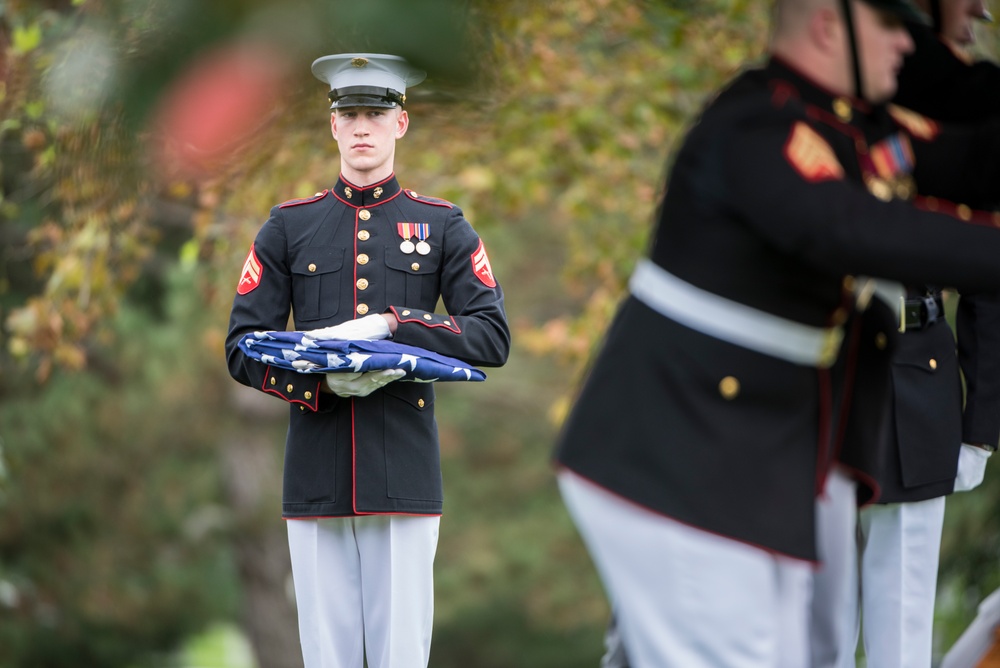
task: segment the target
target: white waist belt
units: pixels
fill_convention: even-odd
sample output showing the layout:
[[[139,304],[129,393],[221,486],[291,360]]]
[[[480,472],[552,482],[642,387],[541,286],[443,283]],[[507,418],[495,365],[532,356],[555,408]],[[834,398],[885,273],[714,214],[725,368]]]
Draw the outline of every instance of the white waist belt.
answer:
[[[765,312],[701,289],[673,275],[647,259],[639,262],[629,282],[631,294],[657,312],[681,324],[713,337],[768,355],[798,364],[825,368],[831,366],[837,357],[843,335],[842,327],[820,328],[807,325]]]

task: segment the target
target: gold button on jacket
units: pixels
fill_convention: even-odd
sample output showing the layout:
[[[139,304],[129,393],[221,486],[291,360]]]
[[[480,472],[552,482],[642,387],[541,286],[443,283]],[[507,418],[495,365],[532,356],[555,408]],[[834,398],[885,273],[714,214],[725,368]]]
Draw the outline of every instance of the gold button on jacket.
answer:
[[[719,392],[724,399],[730,400],[734,399],[739,395],[740,389],[740,383],[734,376],[726,376],[719,382]]]

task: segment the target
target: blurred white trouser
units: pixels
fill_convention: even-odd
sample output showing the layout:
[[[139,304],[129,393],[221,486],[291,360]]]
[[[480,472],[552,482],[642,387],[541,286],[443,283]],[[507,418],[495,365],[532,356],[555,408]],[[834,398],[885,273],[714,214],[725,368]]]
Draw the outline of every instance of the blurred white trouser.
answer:
[[[946,498],[939,497],[919,502],[876,504],[862,509],[859,519],[862,623],[867,664],[868,668],[930,668],[932,655],[932,634],[940,547]]]
[[[808,665],[807,626],[811,563],[781,557],[734,540],[689,527],[624,500],[566,470],[559,474],[559,484],[565,502],[587,546],[612,601],[632,668],[801,668]]]
[[[287,520],[287,524],[302,651],[306,668],[363,668],[366,650],[369,668],[426,668],[429,658],[433,619],[433,562],[436,550],[440,517],[376,516]]]
[[[810,616],[811,668],[854,668],[858,633],[857,629],[859,585],[858,581],[857,520],[856,483],[837,466],[828,478],[824,492],[817,502],[817,535],[820,564],[814,574]]]

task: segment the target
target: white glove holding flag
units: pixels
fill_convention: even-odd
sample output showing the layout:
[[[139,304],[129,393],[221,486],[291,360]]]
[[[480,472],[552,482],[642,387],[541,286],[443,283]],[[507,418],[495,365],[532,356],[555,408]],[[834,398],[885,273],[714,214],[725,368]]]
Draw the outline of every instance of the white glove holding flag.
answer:
[[[379,340],[389,338],[390,334],[389,323],[381,314],[372,314],[359,319],[350,320],[334,326],[304,331],[303,336],[316,340]]]
[[[405,369],[386,369],[384,370],[361,373],[357,372],[329,373],[325,374],[327,387],[334,393],[342,397],[364,397],[392,382],[406,375]]]
[[[954,491],[969,491],[978,486],[984,479],[986,463],[991,454],[988,450],[977,446],[963,443],[960,451],[957,474]]]

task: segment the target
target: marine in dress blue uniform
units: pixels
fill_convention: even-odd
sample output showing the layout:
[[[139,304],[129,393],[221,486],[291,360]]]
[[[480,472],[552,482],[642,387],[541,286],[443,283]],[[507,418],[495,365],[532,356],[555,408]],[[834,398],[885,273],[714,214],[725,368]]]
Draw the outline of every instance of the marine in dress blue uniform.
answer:
[[[945,324],[940,286],[908,286],[902,337],[894,357],[894,385],[901,387],[913,386],[924,388],[897,398],[895,426],[897,447],[884,450],[891,456],[885,463],[880,503],[920,501],[952,492],[960,442],[995,449],[1000,436],[1000,304],[996,293],[970,293],[959,298],[956,316],[959,367],[968,384],[964,407],[956,375],[936,387],[930,380],[946,375],[932,372],[930,361],[955,357],[955,345],[949,345],[948,328],[934,325]],[[959,54],[961,45],[949,45],[937,26],[908,23],[916,48],[905,62],[895,103],[945,124],[974,126],[1000,119],[1000,69],[993,62],[970,62]],[[964,179],[949,178],[939,183],[929,177],[918,182],[920,194],[953,202],[962,210],[996,210],[999,196],[981,183],[981,165],[970,155],[966,161],[953,166],[952,172],[965,175]],[[941,17],[940,0],[927,0],[931,15]],[[907,379],[902,366],[914,367],[926,372]],[[939,152],[935,158],[947,158]]]
[[[282,514],[288,521],[305,665],[360,667],[364,653],[370,667],[427,666],[433,609],[432,564],[443,497],[433,384],[378,378],[361,392],[345,391],[340,377],[302,374],[251,361],[236,344],[250,332],[286,329],[290,315],[295,330],[362,333],[354,338],[373,338],[368,323],[393,320],[392,340],[449,356],[475,366],[501,366],[511,346],[502,290],[494,275],[483,242],[455,204],[402,187],[391,170],[391,156],[383,177],[371,183],[353,183],[342,174],[328,190],[275,206],[252,244],[237,287],[226,346],[230,373],[237,381],[289,403],[289,425],[285,448]],[[330,84],[333,120],[367,114],[404,114],[406,87],[422,81],[423,74],[398,57],[379,54],[339,54],[318,59],[312,66],[317,77]],[[342,170],[348,166],[342,141]],[[435,312],[440,298],[445,312]]]
[[[928,135],[929,121],[911,112],[869,104],[817,81],[794,58],[775,55],[765,67],[744,72],[714,99],[683,142],[670,174],[649,259],[641,262],[564,428],[556,453],[564,496],[597,565],[619,618],[632,666],[808,665],[805,630],[808,578],[797,566],[817,560],[815,502],[842,450],[846,411],[871,407],[863,414],[869,446],[877,443],[888,400],[888,357],[899,326],[894,313],[868,294],[866,276],[975,289],[999,285],[993,259],[999,235],[992,216],[940,201],[912,200],[922,170],[933,171],[939,161],[918,159],[916,153],[974,150],[985,171],[976,186],[989,189],[997,168],[995,132]],[[853,6],[871,22],[871,10],[908,11],[901,2],[870,2]],[[885,153],[912,152],[910,160],[882,162]],[[867,350],[864,366],[855,360],[860,350]],[[785,2],[785,10],[808,4]]]
[[[881,493],[878,503],[860,510],[858,576],[866,658],[870,668],[930,667],[939,552],[946,494],[970,489],[981,481],[985,463],[1000,437],[1000,298],[996,292],[962,293],[956,311],[957,355],[954,337],[946,322],[940,285],[907,285],[899,341],[892,357],[890,407],[884,446],[878,449]],[[971,20],[985,18],[983,5],[962,0],[929,0],[920,3],[935,19],[932,25],[908,21],[907,27],[916,47],[901,71],[895,103],[944,123],[976,124],[995,119],[1000,109],[1000,71],[992,62],[971,63],[960,51],[972,37]],[[996,194],[981,188],[977,173],[982,167],[970,156],[944,153],[938,159],[951,161],[951,171],[968,176],[968,182],[922,178],[917,184],[921,194],[958,202],[961,208],[996,209]],[[837,666],[853,666],[857,641],[858,605],[845,613],[851,633],[845,638]],[[964,401],[959,369],[966,380]]]
[[[994,118],[1000,113],[1000,66],[991,61],[970,59],[966,53],[944,42],[939,35],[926,30],[913,30],[918,48],[901,74],[901,90],[897,97],[901,102],[941,120],[962,123],[975,123]],[[1000,375],[1000,369],[982,363],[995,358],[983,349],[985,342],[977,336],[971,340],[967,336],[958,350],[967,388],[966,406],[963,415],[963,442],[987,444],[994,433],[994,414],[984,402],[969,403],[974,397],[991,396]],[[940,662],[942,668],[964,668],[980,661],[997,643],[997,629],[1000,625],[1000,593],[994,591],[980,603],[977,616]],[[997,329],[1000,325],[986,317],[994,311],[978,309],[968,329],[979,332],[988,327]],[[956,315],[959,343],[963,342],[963,319],[969,316],[960,309]],[[980,362],[971,368],[964,360],[965,355]],[[976,301],[981,303],[988,298],[984,295],[976,295]],[[993,19],[986,13],[980,17],[988,22]],[[926,84],[922,87],[915,84],[921,80]]]

